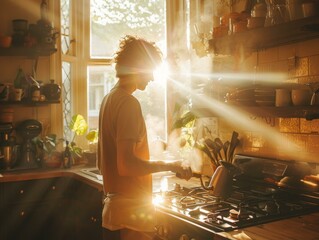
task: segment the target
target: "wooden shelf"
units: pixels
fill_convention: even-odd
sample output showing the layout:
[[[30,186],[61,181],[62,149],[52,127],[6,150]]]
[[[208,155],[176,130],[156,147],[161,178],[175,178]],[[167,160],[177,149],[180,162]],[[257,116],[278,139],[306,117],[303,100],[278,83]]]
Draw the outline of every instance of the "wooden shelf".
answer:
[[[40,106],[52,104],[57,104],[61,102],[59,100],[49,101],[30,101],[26,100],[24,101],[0,101],[0,106],[14,105],[17,106]]]
[[[221,108],[230,107],[236,108],[237,110],[256,117],[263,117],[286,118],[304,118],[308,120],[319,119],[319,106],[292,106],[286,107],[264,106],[252,106],[236,105],[223,103],[219,103]],[[216,111],[211,109],[205,108],[196,108],[192,110],[197,116],[204,117],[223,117],[223,114],[217,109],[221,109],[216,107]]]
[[[231,54],[240,48],[247,49],[245,50],[255,51],[272,47],[298,42],[315,38],[319,38],[319,15],[314,17],[300,19],[281,24],[265,27],[252,29],[245,31],[222,37],[209,40],[209,50],[216,54]]]
[[[56,52],[58,50],[53,47],[54,46],[49,45],[47,46],[39,46],[27,48],[28,47],[14,47],[4,48],[0,48],[0,56],[16,56],[14,57],[21,56],[31,57],[44,56],[48,56]]]

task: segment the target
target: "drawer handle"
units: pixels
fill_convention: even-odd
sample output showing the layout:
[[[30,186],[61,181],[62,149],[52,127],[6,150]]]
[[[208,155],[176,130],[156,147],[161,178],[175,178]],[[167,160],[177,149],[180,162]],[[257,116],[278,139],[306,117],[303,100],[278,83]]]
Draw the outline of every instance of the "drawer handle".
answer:
[[[52,186],[51,190],[52,188],[52,190],[56,190],[56,186]]]
[[[24,192],[24,190],[22,188],[20,191],[20,194],[23,194]]]
[[[22,212],[21,210],[20,215],[22,218],[25,214],[25,212],[23,211]]]

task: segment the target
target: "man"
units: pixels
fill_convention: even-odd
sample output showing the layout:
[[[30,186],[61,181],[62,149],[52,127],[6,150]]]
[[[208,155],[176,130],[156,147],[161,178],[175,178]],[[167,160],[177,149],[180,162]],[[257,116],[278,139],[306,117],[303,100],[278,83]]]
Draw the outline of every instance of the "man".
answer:
[[[104,231],[104,239],[112,240],[119,239],[141,240],[150,238],[148,233],[154,232],[155,220],[154,210],[152,204],[152,173],[163,171],[171,171],[176,173],[182,178],[188,180],[192,175],[191,169],[183,167],[181,162],[167,163],[159,161],[150,161],[146,127],[139,101],[131,94],[137,89],[144,90],[149,81],[153,80],[153,71],[161,62],[161,52],[154,44],[143,39],[131,36],[126,36],[120,42],[119,49],[115,56],[116,70],[118,81],[116,85],[104,99],[101,105],[99,121],[98,166],[103,176],[105,197],[102,215],[102,223]]]

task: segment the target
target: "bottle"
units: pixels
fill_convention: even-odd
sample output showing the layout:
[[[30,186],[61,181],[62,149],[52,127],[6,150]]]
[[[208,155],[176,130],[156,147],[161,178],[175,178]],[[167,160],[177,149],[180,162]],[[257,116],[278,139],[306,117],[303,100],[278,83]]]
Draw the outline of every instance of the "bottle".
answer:
[[[22,69],[23,68],[19,68],[16,76],[14,80],[14,88],[22,88],[22,83],[25,77],[24,73]]]
[[[63,155],[63,167],[66,168],[70,168],[71,166],[71,153],[69,145],[69,141],[66,141],[66,145]]]
[[[40,8],[41,20],[43,23],[47,23],[48,21],[48,5],[46,1],[47,0],[42,0],[41,5],[40,3]]]

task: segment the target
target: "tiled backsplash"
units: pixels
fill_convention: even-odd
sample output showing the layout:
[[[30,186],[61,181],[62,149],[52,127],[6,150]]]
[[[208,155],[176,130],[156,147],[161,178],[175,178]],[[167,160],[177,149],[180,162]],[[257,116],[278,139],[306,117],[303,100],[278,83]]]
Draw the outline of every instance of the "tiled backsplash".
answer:
[[[234,116],[233,124],[229,124],[229,122],[220,118],[219,131],[220,138],[229,139],[233,130],[240,132],[241,145],[237,150],[238,153],[266,156],[289,160],[308,161],[319,162],[319,120],[308,121],[301,118],[287,118],[265,119],[257,118],[254,120],[249,116],[247,116],[247,126],[240,127],[236,122],[236,116]],[[319,38],[307,41],[286,45],[251,53],[248,57],[241,58],[241,60],[235,61],[237,65],[233,68],[240,72],[256,72],[256,81],[258,81],[258,77],[265,73],[271,73],[275,72],[287,75],[285,80],[277,80],[292,83],[298,83],[303,84],[311,82],[319,82]],[[255,124],[260,124],[260,130],[251,127],[250,121],[255,121]]]

